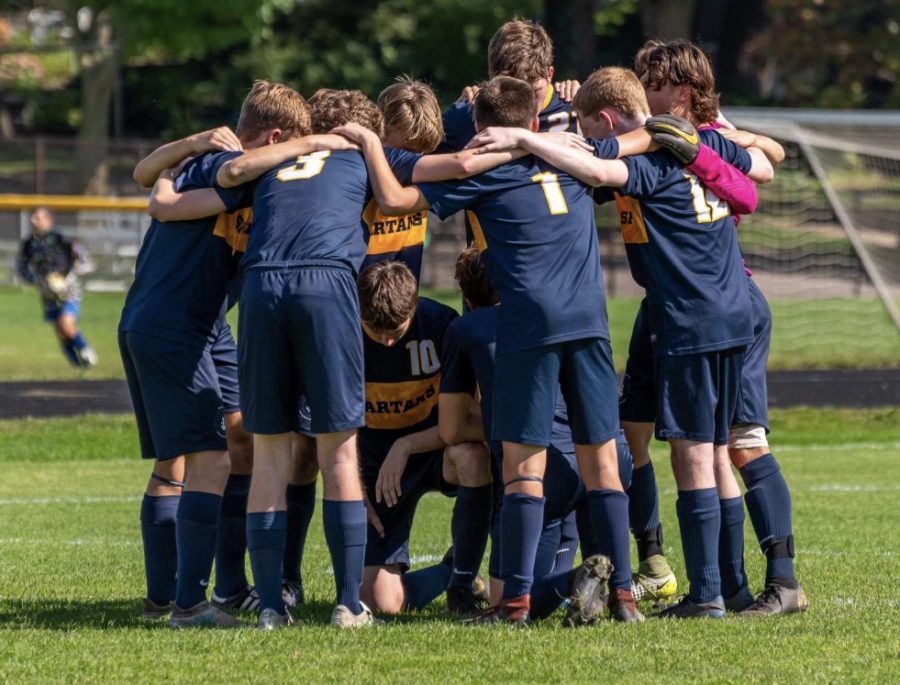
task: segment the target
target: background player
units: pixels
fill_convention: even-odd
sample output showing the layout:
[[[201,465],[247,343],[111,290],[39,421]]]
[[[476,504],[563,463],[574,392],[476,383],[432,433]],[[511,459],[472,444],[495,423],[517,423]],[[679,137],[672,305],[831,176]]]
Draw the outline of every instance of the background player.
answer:
[[[62,234],[54,230],[54,216],[47,207],[37,207],[30,216],[32,235],[21,243],[17,258],[16,270],[19,277],[25,282],[36,286],[41,297],[45,320],[52,323],[64,354],[75,368],[89,368],[97,364],[98,357],[78,329],[81,293],[79,276],[87,272],[90,266],[85,255],[78,244],[65,238]]]

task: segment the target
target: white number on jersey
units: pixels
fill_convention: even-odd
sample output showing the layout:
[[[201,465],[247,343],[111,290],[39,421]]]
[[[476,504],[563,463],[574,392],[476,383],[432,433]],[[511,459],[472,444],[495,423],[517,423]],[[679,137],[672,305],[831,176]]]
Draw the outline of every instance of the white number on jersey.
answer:
[[[411,374],[415,376],[434,373],[440,368],[440,360],[433,342],[431,339],[419,341],[411,341],[406,346],[410,354]]]
[[[696,214],[698,223],[710,223],[723,218],[731,214],[728,204],[715,195],[712,191],[703,186],[697,177],[693,173],[683,172],[690,185],[693,207]]]
[[[541,184],[551,215],[568,214],[568,209],[567,204],[558,179],[558,175],[548,172],[544,172],[531,177],[531,181],[537,183]]]
[[[325,159],[330,156],[331,151],[325,150],[297,157],[297,163],[290,167],[283,168],[277,172],[276,177],[279,181],[305,180],[320,174],[324,167]]]

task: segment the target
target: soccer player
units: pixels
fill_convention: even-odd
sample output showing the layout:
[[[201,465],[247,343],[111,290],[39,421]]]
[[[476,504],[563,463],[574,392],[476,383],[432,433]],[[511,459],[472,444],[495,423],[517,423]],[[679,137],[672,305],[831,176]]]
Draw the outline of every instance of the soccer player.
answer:
[[[466,207],[492,281],[503,303],[499,314],[492,437],[503,442],[505,495],[501,518],[504,595],[497,612],[501,621],[518,622],[528,614],[534,557],[543,519],[544,497],[543,478],[557,389],[560,382],[567,400],[579,469],[586,486],[592,522],[602,553],[611,558],[615,569],[611,582],[610,603],[613,615],[621,620],[640,620],[630,589],[631,577],[627,528],[627,500],[619,478],[615,439],[619,427],[615,399],[615,379],[609,347],[603,284],[590,197],[584,185],[529,156],[464,181],[402,188],[390,172],[379,141],[367,135],[359,136],[373,180],[375,194],[383,211],[397,214],[430,207],[441,217]],[[499,76],[480,89],[474,104],[476,127],[504,123],[529,129],[536,121],[537,110],[531,86],[515,78]]]
[[[308,109],[296,91],[280,84],[255,82],[242,107],[237,136],[224,128],[162,146],[137,166],[134,179],[145,184],[158,177],[150,207],[154,220],[141,248],[135,280],[127,296],[119,327],[119,344],[137,417],[143,457],[156,460],[142,506],[142,526],[148,582],[146,616],[164,616],[174,600],[170,625],[177,628],[198,625],[236,625],[236,620],[206,601],[205,589],[216,545],[217,526],[231,467],[225,435],[235,432],[238,416],[225,420],[219,370],[229,365],[215,349],[231,339],[224,318],[229,290],[249,229],[248,213],[219,213],[240,206],[244,194],[213,188],[217,167],[242,147],[249,149],[308,130]],[[219,567],[222,584],[231,571],[231,586],[248,594],[242,556],[231,550],[228,563]],[[181,189],[204,188],[205,207],[189,208],[170,190],[176,175]],[[226,519],[237,518],[245,495],[234,485],[226,495]],[[223,149],[232,151],[201,156],[187,164],[182,173],[158,170],[178,162],[188,154]]]
[[[610,571],[608,558],[593,553],[596,542],[588,524],[582,534],[582,555],[585,562],[573,571],[574,554],[579,542],[578,530],[571,534],[567,529],[571,519],[582,518],[586,507],[584,484],[579,474],[564,401],[558,396],[544,478],[547,496],[542,531],[535,560],[530,619],[546,617],[563,603],[567,604],[566,625],[577,625],[595,622],[603,612],[605,601],[605,583]],[[483,437],[490,431],[498,313],[498,300],[489,281],[478,248],[471,247],[462,252],[456,262],[455,276],[467,304],[467,313],[448,327],[443,350],[439,421],[442,438],[449,444]],[[498,600],[503,587],[500,577],[500,534],[495,525],[492,544],[491,563],[492,593]],[[625,488],[630,481],[632,465],[631,455],[621,431],[617,441],[620,474]],[[502,446],[491,440],[492,466],[499,481],[502,468]],[[480,400],[481,416],[470,411],[477,390]],[[495,510],[495,524],[500,522]]]
[[[806,611],[808,602],[795,576],[793,562],[794,553],[790,491],[767,442],[768,424],[765,370],[771,333],[771,314],[767,301],[747,272],[753,319],[753,340],[748,347],[743,362],[738,407],[728,439],[728,456],[741,475],[747,490],[745,500],[761,548],[767,559],[764,591],[741,612],[741,616],[765,616]],[[714,76],[706,55],[695,45],[682,41],[664,42],[648,41],[635,58],[635,69],[645,86],[652,113],[669,111],[687,118],[698,127],[714,124],[718,114],[718,97],[714,91]],[[742,550],[743,509],[740,505],[740,492],[735,483],[732,499],[723,501],[723,521],[727,507],[734,512],[729,517],[735,530],[735,538],[740,533]],[[742,143],[760,146],[775,165],[785,156],[779,145],[764,136],[743,136]],[[733,575],[746,586],[747,581],[742,562],[734,565]],[[733,550],[727,557],[737,559],[738,546],[736,541]],[[724,129],[719,129],[724,136],[739,135]],[[719,470],[731,472],[726,462]]]
[[[98,361],[97,355],[84,338],[78,328],[81,292],[79,278],[87,269],[87,260],[79,245],[54,230],[54,216],[47,207],[37,207],[30,216],[32,235],[21,243],[17,258],[16,270],[19,277],[26,283],[35,285],[40,293],[45,320],[54,324],[56,334],[65,356],[74,367],[85,369],[96,365]]]
[[[457,316],[455,311],[432,300],[418,297],[418,283],[408,268],[400,262],[383,261],[366,268],[359,276],[360,307],[364,337],[366,392],[366,426],[359,432],[359,450],[370,519],[362,594],[375,610],[395,614],[406,608],[422,609],[446,589],[449,609],[454,613],[471,612],[478,608],[473,586],[486,545],[492,507],[490,461],[484,444],[470,441],[446,448],[438,432],[438,396],[440,384],[442,340],[447,327]],[[429,490],[456,497],[451,526],[453,541],[452,566],[444,562],[410,573],[409,538],[418,500]]]

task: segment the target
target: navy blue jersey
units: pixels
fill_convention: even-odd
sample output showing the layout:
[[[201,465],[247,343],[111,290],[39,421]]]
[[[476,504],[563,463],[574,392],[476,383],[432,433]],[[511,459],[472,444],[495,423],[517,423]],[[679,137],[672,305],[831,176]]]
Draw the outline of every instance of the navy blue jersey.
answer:
[[[203,155],[189,162],[175,184],[179,192],[214,187],[229,211],[218,216],[189,221],[152,222],[144,238],[137,258],[134,281],[126,297],[119,325],[119,331],[135,331],[193,345],[202,346],[215,340],[221,320],[227,307],[228,292],[232,285],[252,220],[252,211],[240,208],[244,205],[244,192],[238,189],[225,189],[215,186],[215,179],[219,166],[240,153],[223,152]]]
[[[647,291],[655,356],[682,355],[746,345],[752,340],[752,321],[749,296],[733,221],[728,205],[703,186],[694,174],[685,169],[666,151],[625,158],[629,173],[629,180],[616,198],[623,234],[636,279]],[[700,139],[728,162],[746,173],[752,161],[746,152],[714,131],[703,131]]]
[[[483,253],[488,276],[502,303],[497,351],[498,355],[564,341],[594,337],[609,338],[604,290],[594,218],[593,204],[587,186],[530,155],[467,179],[441,183],[423,184],[419,187],[435,211],[442,219],[464,208],[472,225],[476,244]]]
[[[464,148],[476,133],[471,104],[467,102],[457,102],[443,113],[444,139],[436,151],[439,153],[455,152]],[[577,120],[570,103],[561,100],[551,84],[543,106],[538,114],[539,132],[559,132],[564,131],[577,132]]]
[[[361,270],[373,264],[387,260],[403,262],[410,270],[418,282],[420,278],[424,244],[427,231],[428,211],[420,211],[397,217],[390,217],[381,213],[374,198],[366,206],[363,216],[369,235],[367,252]],[[411,185],[414,167],[422,155],[395,148],[385,148],[385,154],[392,170],[400,183],[405,186]]]
[[[409,331],[392,347],[384,346],[364,334],[365,404],[365,426],[359,430],[360,449],[365,454],[379,454],[384,457],[399,437],[422,431],[437,425],[438,396],[441,380],[441,355],[444,335],[449,323],[459,316],[453,309],[429,299],[420,297]]]
[[[483,424],[486,437],[491,440],[493,383],[497,333],[499,313],[502,307],[494,306],[476,309],[451,322],[444,336],[441,359],[442,370],[440,391],[444,393],[464,393],[475,397],[476,384],[479,390]],[[557,396],[551,435],[551,446],[566,454],[574,452],[564,399],[561,392]]]
[[[256,266],[292,266],[311,261],[328,261],[343,264],[355,273],[359,271],[366,253],[368,232],[362,218],[363,210],[372,196],[364,159],[358,151],[319,151],[288,161],[266,172],[253,183],[244,185],[245,205],[252,203],[255,227],[250,236],[241,266],[244,270]]]

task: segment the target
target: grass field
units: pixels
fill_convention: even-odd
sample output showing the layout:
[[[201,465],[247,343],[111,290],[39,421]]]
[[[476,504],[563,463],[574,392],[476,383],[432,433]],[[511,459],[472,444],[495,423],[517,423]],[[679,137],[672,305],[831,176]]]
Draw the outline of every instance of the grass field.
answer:
[[[900,335],[892,325],[880,302],[863,300],[834,300],[813,301],[780,301],[771,302],[774,321],[770,369],[805,368],[900,367]],[[37,296],[32,289],[0,288],[0,381],[41,380],[70,380],[78,378],[111,379],[124,377],[115,337],[124,295],[120,293],[87,293],[83,305],[82,325],[86,337],[99,354],[100,364],[87,374],[71,369],[63,358],[49,324],[43,323]],[[633,298],[610,298],[608,308],[614,356],[619,372],[624,368],[634,315],[640,300]],[[454,291],[424,291],[425,295],[438,299],[457,308],[460,300]],[[236,320],[236,311],[229,317]]]
[[[137,442],[132,417],[106,416],[0,422],[0,639],[0,683],[141,682],[275,682],[298,678],[306,682],[712,682],[900,682],[900,601],[897,596],[900,516],[900,412],[886,409],[863,412],[794,410],[773,412],[773,437],[782,466],[793,489],[798,572],[812,604],[808,614],[767,621],[648,622],[636,627],[605,623],[589,629],[563,630],[555,617],[522,631],[457,626],[442,617],[443,599],[421,614],[397,620],[382,628],[348,634],[326,628],[334,588],[317,509],[303,567],[309,603],[296,629],[263,634],[251,629],[176,633],[161,626],[145,626],[136,619],[144,591],[138,513],[148,466],[137,458]],[[416,565],[438,558],[448,545],[450,500],[430,494],[421,503],[411,544]],[[662,450],[656,452],[668,551],[684,583],[674,512],[674,490]],[[749,521],[746,526],[748,571],[756,591],[764,568]]]

